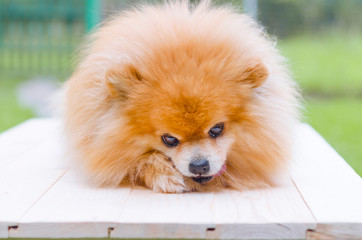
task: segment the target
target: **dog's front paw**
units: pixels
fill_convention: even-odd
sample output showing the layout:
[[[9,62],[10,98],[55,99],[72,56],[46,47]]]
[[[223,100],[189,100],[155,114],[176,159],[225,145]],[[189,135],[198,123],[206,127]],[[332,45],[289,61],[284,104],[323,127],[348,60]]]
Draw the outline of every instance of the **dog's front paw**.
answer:
[[[168,193],[181,193],[186,191],[186,186],[182,177],[183,176],[175,175],[161,175],[155,176],[153,183],[153,191],[157,192]]]
[[[137,175],[144,185],[149,188],[156,192],[169,193],[180,193],[188,191],[182,175],[172,164],[166,156],[158,152],[153,153],[148,155],[146,160],[143,164]]]

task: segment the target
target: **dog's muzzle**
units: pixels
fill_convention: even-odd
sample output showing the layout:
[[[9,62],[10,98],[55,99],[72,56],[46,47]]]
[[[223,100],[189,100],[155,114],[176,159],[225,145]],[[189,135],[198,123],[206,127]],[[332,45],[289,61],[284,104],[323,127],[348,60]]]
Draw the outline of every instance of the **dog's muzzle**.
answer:
[[[198,159],[194,159],[189,165],[189,170],[191,173],[199,175],[200,176],[194,177],[191,178],[196,182],[201,183],[205,183],[209,181],[214,177],[212,176],[201,176],[208,174],[210,170],[210,165],[208,160],[204,158],[196,158]]]

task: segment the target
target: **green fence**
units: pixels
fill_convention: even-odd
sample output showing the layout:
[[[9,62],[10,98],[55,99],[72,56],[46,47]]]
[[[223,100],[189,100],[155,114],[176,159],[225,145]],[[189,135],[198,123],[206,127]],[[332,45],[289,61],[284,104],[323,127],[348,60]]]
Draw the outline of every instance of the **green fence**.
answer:
[[[0,75],[26,76],[46,74],[66,76],[70,74],[74,52],[84,38],[84,34],[109,15],[140,2],[159,2],[164,0],[0,0]],[[362,0],[348,0],[344,1],[330,0],[321,0],[317,1],[311,0],[300,1],[282,0],[258,0],[258,20],[265,26],[269,33],[282,37],[297,36],[304,34],[319,34],[324,31],[336,31],[361,34],[362,22],[361,14],[362,10]],[[241,7],[244,0],[212,0],[216,3],[228,2]],[[194,3],[199,0],[189,0]]]
[[[5,75],[9,75],[24,76],[45,74],[60,75],[67,75],[71,70],[73,53],[83,39],[85,32],[98,23],[99,19],[99,0],[0,0],[0,74]]]

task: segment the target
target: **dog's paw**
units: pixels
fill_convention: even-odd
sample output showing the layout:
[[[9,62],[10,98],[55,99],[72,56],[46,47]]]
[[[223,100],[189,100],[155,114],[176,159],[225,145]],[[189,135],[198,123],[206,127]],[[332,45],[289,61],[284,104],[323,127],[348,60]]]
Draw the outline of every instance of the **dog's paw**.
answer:
[[[144,182],[145,186],[151,189],[156,192],[167,193],[180,193],[188,191],[182,175],[179,171],[176,170],[172,164],[165,155],[161,154],[156,151],[148,156],[147,161],[143,164],[143,169],[138,172],[142,173],[138,175],[143,182]]]
[[[153,182],[153,191],[157,192],[166,193],[181,193],[187,191],[186,186],[182,177],[183,176],[173,175],[160,175],[156,177],[155,178]]]

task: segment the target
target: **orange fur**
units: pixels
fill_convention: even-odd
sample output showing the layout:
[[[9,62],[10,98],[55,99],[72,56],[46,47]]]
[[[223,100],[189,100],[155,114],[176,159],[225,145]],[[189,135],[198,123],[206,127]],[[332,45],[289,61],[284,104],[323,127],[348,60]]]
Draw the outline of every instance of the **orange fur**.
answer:
[[[162,192],[207,191],[228,187],[239,189],[258,187],[272,184],[273,178],[286,163],[289,156],[292,127],[298,120],[298,92],[289,76],[283,60],[259,26],[245,15],[239,14],[226,7],[213,7],[206,0],[191,8],[187,2],[175,2],[157,6],[146,5],[132,11],[124,12],[105,23],[94,33],[81,62],[73,75],[66,84],[65,113],[65,124],[71,147],[91,178],[97,183],[115,186],[122,184],[138,184]],[[222,156],[222,146],[229,146],[226,157],[227,172],[205,184],[194,183],[190,177],[184,176],[176,166],[183,160],[170,159],[169,154],[180,156],[187,149],[197,145],[210,147]],[[180,146],[170,150],[162,143],[161,136],[165,133],[171,133],[180,139]],[[211,139],[207,133],[208,129],[218,122],[225,122],[225,129],[219,140]]]

